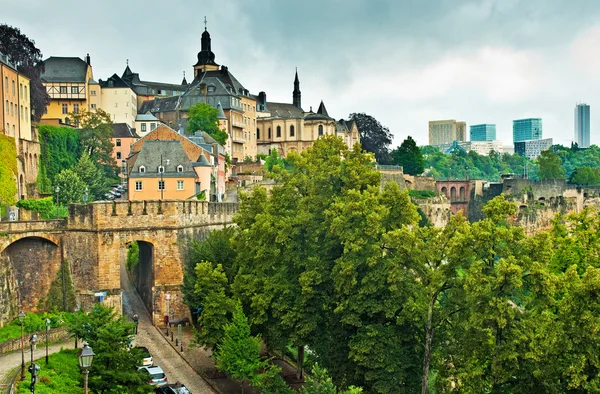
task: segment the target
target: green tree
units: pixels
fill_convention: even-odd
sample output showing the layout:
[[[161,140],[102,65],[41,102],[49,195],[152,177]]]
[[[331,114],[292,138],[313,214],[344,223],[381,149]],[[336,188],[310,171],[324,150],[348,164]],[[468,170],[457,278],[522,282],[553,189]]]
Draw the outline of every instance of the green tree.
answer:
[[[49,193],[53,193],[52,186],[57,175],[63,170],[71,168],[76,165],[81,154],[80,134],[75,130],[68,127],[58,127],[47,125],[39,125],[40,153],[38,179],[38,189],[42,192]]]
[[[117,314],[113,309],[97,303],[88,314],[82,314],[82,318],[70,326],[70,331],[76,333],[78,337],[88,342],[96,354],[90,372],[89,383],[91,392],[114,394],[125,392],[140,394],[148,393],[152,388],[147,383],[147,376],[142,372],[136,370],[135,365],[141,365],[142,353],[135,351],[129,351],[128,347],[133,339],[135,324],[127,321],[124,316]]]
[[[424,159],[420,149],[412,137],[408,136],[402,143],[400,146],[391,152],[392,164],[400,165],[403,166],[404,173],[411,175],[418,175],[422,174],[425,168],[424,165]]]
[[[266,157],[264,166],[268,172],[272,175],[276,175],[283,170],[287,169],[290,163],[284,158],[279,155],[277,149],[273,148],[270,152],[268,156]]]
[[[131,242],[128,248],[126,261],[126,265],[128,270],[131,271],[136,267],[139,262],[139,247],[138,242],[134,241],[132,242]]]
[[[41,75],[44,71],[43,55],[39,49],[35,46],[35,42],[20,32],[20,29],[3,24],[0,24],[0,52],[8,57],[9,62],[17,66],[18,71],[22,73],[30,79],[30,102],[33,120],[39,121],[44,113],[47,106],[50,102],[50,98],[41,80]]]
[[[572,173],[569,179],[569,183],[573,184],[589,186],[596,186],[600,185],[600,169],[596,168],[592,168],[588,166],[583,166],[575,169]]]
[[[539,179],[564,179],[566,173],[559,156],[549,150],[545,150],[547,151],[543,151],[537,159],[537,163],[539,166],[539,170],[538,175]]]
[[[109,187],[109,183],[101,169],[93,162],[87,153],[83,153],[79,159],[73,170],[77,174],[79,178],[86,186],[88,190],[88,196],[91,201],[103,199],[104,194]]]
[[[214,266],[209,262],[205,261],[197,264],[195,271],[197,279],[195,286],[195,301],[201,309],[198,318],[198,322],[200,329],[197,333],[197,339],[198,343],[210,348],[214,351],[221,342],[226,334],[226,325],[230,318],[234,308],[234,304],[229,295],[229,283],[220,263]]]
[[[69,169],[65,169],[58,174],[55,179],[55,188],[59,187],[58,198],[60,204],[78,203],[82,201],[85,191],[85,185],[74,171]]]
[[[352,386],[346,391],[338,391],[331,378],[328,374],[326,369],[322,368],[316,363],[311,370],[311,375],[306,377],[306,383],[300,393],[304,394],[357,394],[362,393],[362,389]]]
[[[78,113],[71,113],[70,115],[73,121],[79,128],[82,151],[88,154],[92,162],[96,163],[102,167],[105,176],[114,177],[116,172],[116,164],[112,154],[114,147],[112,140],[112,120],[110,114],[100,108],[94,111],[82,111]]]
[[[197,103],[187,109],[187,129],[188,133],[193,133],[199,131],[205,132],[221,144],[225,146],[228,136],[227,131],[219,129],[218,109],[206,103]]]
[[[213,355],[216,368],[225,373],[236,381],[244,382],[253,380],[258,370],[264,367],[265,363],[260,359],[261,342],[259,338],[250,335],[250,327],[246,316],[243,311],[241,303],[237,302],[231,322],[225,325],[224,330],[224,336],[222,341]],[[245,392],[242,385],[242,393]]]
[[[374,154],[376,161],[380,164],[387,164],[390,162],[389,147],[392,142],[392,135],[387,126],[384,126],[372,116],[364,113],[353,113],[349,115],[349,120],[356,122],[357,128],[359,132],[361,144],[366,151]]]

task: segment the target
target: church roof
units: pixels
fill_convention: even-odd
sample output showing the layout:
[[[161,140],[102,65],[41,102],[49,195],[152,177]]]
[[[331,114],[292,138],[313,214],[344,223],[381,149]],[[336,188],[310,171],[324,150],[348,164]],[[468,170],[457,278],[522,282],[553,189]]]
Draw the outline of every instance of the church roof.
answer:
[[[271,113],[271,117],[282,118],[304,118],[304,111],[300,108],[296,107],[294,104],[282,103],[271,102],[267,102],[266,107],[266,111]]]
[[[326,109],[324,104],[322,100],[321,102],[318,109],[317,113],[323,115],[327,117],[329,117],[329,116]]]
[[[77,57],[51,57],[43,61],[44,67],[44,71],[40,76],[43,81],[48,82],[78,82],[82,83],[86,82],[87,69],[88,65],[85,61]]]

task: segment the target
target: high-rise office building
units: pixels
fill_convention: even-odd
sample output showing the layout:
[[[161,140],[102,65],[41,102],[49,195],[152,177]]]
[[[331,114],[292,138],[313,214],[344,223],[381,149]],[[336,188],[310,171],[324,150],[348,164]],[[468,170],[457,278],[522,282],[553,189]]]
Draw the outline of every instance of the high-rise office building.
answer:
[[[492,141],[496,140],[496,124],[481,124],[479,125],[474,125],[470,126],[470,141]]]
[[[537,140],[542,138],[542,118],[529,118],[527,119],[513,120],[513,141],[514,143],[522,141]]]
[[[588,148],[590,145],[590,105],[583,103],[576,105],[575,110],[575,123],[574,140],[580,148]]]
[[[458,122],[455,120],[441,120],[439,121],[429,121],[429,145],[438,146],[442,144],[451,143],[454,141],[466,141],[466,122]]]
[[[545,139],[539,139],[522,141],[514,143],[514,153],[528,158],[532,160],[536,159],[540,155],[542,151],[547,150],[551,148],[553,143],[553,138],[547,138]]]

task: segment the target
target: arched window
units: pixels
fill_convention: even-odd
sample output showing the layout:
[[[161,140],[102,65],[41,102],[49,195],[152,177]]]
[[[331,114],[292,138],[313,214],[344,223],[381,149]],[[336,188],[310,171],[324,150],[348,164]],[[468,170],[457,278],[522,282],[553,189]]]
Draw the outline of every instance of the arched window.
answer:
[[[455,187],[451,187],[450,192],[450,198],[451,202],[453,202],[457,201],[457,192]]]
[[[322,136],[324,132],[323,125],[319,125],[318,128],[318,135],[321,136]]]
[[[446,196],[444,197],[448,198],[447,188],[446,187],[442,187],[441,192]]]
[[[183,171],[183,167],[182,165],[178,165],[177,170],[178,173],[182,173]]]
[[[295,133],[295,129],[293,125],[291,125],[290,128],[290,137],[294,137]]]
[[[278,126],[277,127],[276,137],[281,137],[281,128],[282,127]]]
[[[259,139],[260,139],[260,130],[258,127],[256,130],[256,138]]]
[[[465,189],[464,187],[460,187],[459,191],[459,195],[460,201],[466,201],[466,196]]]
[[[268,128],[268,139],[271,139],[271,128]]]
[[[145,173],[146,171],[145,167],[144,166],[140,166],[139,168],[139,172],[141,173]]]
[[[164,166],[159,166],[158,169],[158,173],[164,173]]]

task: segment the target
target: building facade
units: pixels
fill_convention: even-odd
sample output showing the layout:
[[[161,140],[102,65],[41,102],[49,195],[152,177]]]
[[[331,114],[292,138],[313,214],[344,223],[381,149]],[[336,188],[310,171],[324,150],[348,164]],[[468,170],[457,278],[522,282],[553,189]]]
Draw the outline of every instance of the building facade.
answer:
[[[590,145],[590,105],[583,103],[576,105],[575,110],[574,127],[575,125],[574,138],[574,142],[576,142],[580,148],[588,148]]]
[[[77,57],[50,57],[44,61],[45,72],[40,77],[51,99],[45,113],[42,117],[42,123],[59,123],[70,124],[69,114],[84,111],[91,111],[101,107],[101,87],[93,78],[90,56],[88,54],[85,61]]]
[[[436,146],[443,144],[451,143],[454,141],[466,141],[466,122],[458,122],[455,120],[440,120],[438,121],[429,121],[428,125],[429,133],[429,145]]]
[[[115,74],[105,81],[99,80],[99,84],[101,88],[101,103],[100,107],[110,115],[113,123],[124,123],[135,129],[136,124],[137,108],[137,98],[136,94],[130,86],[121,79],[118,75]]]
[[[135,124],[136,133],[141,137],[143,137],[161,125],[161,121],[149,112],[145,113],[136,115]]]
[[[481,124],[479,125],[470,125],[470,141],[492,141],[496,140],[496,124]]]
[[[529,118],[527,119],[513,120],[513,142],[515,143],[523,141],[535,140],[542,139],[542,118]]]
[[[493,151],[501,154],[505,152],[504,147],[502,141],[494,140],[496,141],[471,141],[459,142],[455,141],[450,144],[443,144],[439,145],[441,151],[446,154],[450,154],[457,147],[464,150],[465,152],[474,151],[479,154],[487,156]]]
[[[521,141],[514,143],[514,153],[526,157],[530,159],[536,159],[540,155],[542,151],[547,150],[551,148],[553,143],[553,138],[548,138],[546,139],[541,139]]]

